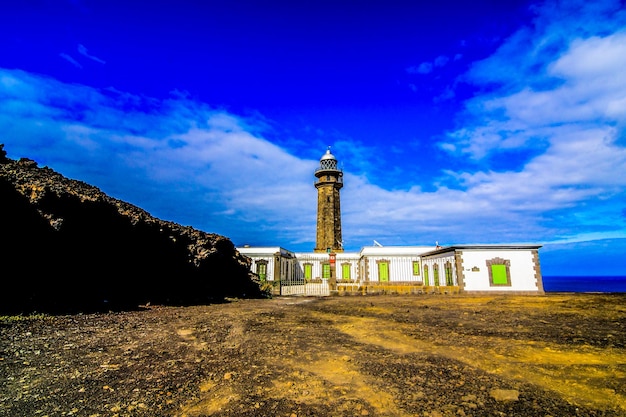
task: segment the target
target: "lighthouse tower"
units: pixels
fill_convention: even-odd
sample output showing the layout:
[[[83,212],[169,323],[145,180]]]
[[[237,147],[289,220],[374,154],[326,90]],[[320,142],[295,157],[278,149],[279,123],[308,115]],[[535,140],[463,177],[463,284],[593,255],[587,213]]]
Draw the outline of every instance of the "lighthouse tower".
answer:
[[[316,181],[315,186],[318,192],[317,226],[316,231],[316,245],[313,251],[318,253],[327,252],[343,252],[341,224],[340,197],[340,190],[343,186],[343,172],[337,168],[337,161],[334,155],[330,151],[330,147],[320,160],[320,166],[315,172]]]

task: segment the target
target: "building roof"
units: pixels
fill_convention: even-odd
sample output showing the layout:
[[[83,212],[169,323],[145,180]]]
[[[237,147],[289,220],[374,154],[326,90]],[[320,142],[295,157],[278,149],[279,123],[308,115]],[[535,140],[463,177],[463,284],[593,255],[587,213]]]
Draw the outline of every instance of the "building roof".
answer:
[[[375,256],[394,255],[408,255],[413,256],[417,255],[434,250],[437,247],[431,246],[366,246],[361,248],[360,254],[363,255]]]
[[[335,255],[337,259],[341,259],[358,258],[362,256],[429,256],[462,250],[469,251],[504,250],[532,250],[541,248],[543,245],[527,244],[512,245],[494,244],[475,244],[471,245],[457,245],[444,247],[430,246],[363,246],[359,252],[340,252]],[[322,260],[330,258],[328,253],[305,252],[293,252],[278,246],[266,246],[262,247],[250,246],[237,247],[237,249],[242,255],[257,256],[272,256],[277,253],[281,253],[281,255],[291,257],[305,257],[311,259],[313,258]]]
[[[278,246],[249,246],[244,246],[236,248],[238,252],[244,255],[265,256],[272,256],[277,253],[281,253],[283,255],[287,255],[294,256],[293,252]]]
[[[298,252],[295,257],[301,258],[327,260],[329,259],[329,253],[319,252]],[[358,252],[337,252],[334,257],[338,260],[357,259],[362,255]]]
[[[513,245],[493,244],[474,244],[472,245],[456,245],[438,248],[434,250],[427,252],[423,253],[422,256],[427,256],[439,254],[448,252],[452,251],[465,250],[481,251],[486,250],[529,250],[538,249],[542,247],[542,245],[528,244]]]

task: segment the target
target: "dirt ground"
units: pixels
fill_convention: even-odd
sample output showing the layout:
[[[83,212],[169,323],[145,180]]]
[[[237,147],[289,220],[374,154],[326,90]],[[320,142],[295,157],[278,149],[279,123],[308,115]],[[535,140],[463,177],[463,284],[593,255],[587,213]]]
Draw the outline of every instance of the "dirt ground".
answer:
[[[151,306],[132,312],[62,316],[0,317],[0,416],[169,416],[188,417],[211,416],[544,416],[626,416],[626,294],[549,294],[530,296],[415,295],[341,296],[322,298],[280,297],[267,300],[231,300],[224,304],[184,307]]]

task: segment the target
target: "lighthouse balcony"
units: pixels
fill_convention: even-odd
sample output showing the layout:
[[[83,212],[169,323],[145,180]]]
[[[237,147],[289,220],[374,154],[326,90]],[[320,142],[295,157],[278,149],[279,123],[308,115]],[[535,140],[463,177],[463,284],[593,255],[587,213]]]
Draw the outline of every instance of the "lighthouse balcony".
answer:
[[[319,177],[320,176],[325,174],[332,175],[337,175],[341,176],[343,174],[341,170],[334,168],[320,167],[315,170],[315,175]]]
[[[316,184],[321,183],[325,183],[332,182],[336,183],[343,184],[343,178],[340,174],[338,177],[335,173],[335,175],[328,174],[326,175],[317,175],[316,174],[317,178],[314,183]]]

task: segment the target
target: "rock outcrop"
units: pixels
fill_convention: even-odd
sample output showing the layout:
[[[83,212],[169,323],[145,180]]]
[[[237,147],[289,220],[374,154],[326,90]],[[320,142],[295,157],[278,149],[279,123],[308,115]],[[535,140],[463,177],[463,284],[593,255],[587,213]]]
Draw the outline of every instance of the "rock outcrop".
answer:
[[[81,181],[69,179],[47,167],[40,168],[35,161],[24,158],[16,161],[6,157],[4,146],[0,144],[0,237],[2,244],[0,255],[0,312],[8,313],[97,311],[133,308],[145,303],[180,305],[214,302],[229,297],[263,297],[256,275],[249,272],[250,259],[239,253],[228,238],[156,218],[136,206],[108,196],[97,188]]]

